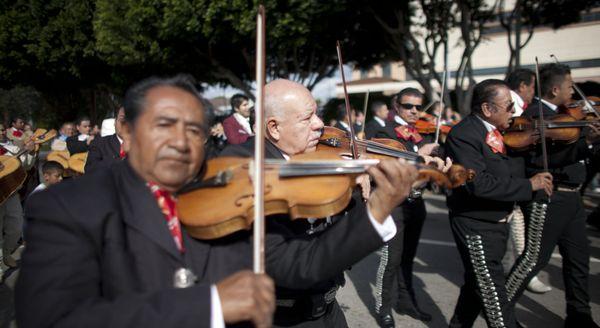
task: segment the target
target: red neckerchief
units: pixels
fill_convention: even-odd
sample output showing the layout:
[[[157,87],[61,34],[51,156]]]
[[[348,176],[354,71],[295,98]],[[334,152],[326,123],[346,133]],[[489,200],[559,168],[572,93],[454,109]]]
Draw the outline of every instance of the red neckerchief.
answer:
[[[159,207],[164,215],[167,223],[168,228],[173,238],[177,248],[182,253],[186,252],[185,251],[183,243],[182,235],[180,223],[177,216],[176,203],[176,199],[172,196],[170,192],[160,188],[156,183],[148,182],[147,184],[158,203]]]
[[[126,156],[126,152],[124,150],[123,145],[121,142],[119,153],[119,157],[120,159],[124,159]]]
[[[494,131],[489,131],[486,136],[486,144],[491,148],[494,153],[500,153],[505,154],[506,150],[505,146],[503,142],[503,137],[501,133],[496,129],[492,130]]]
[[[8,151],[7,149],[2,146],[0,146],[0,155],[5,155]]]
[[[528,105],[528,103],[524,103],[523,107],[522,105],[522,110],[525,111],[527,109]]]
[[[407,141],[411,140],[412,142],[416,144],[420,143],[423,139],[421,135],[418,132],[413,126],[405,125],[399,125],[394,129],[396,133],[397,137]]]
[[[13,129],[15,128],[11,129],[12,131],[12,135],[16,138],[21,138],[23,136],[23,132],[18,129]]]

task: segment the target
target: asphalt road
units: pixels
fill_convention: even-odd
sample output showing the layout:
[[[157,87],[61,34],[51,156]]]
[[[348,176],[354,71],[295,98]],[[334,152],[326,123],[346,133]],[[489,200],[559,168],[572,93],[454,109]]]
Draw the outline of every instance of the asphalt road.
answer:
[[[427,324],[411,318],[393,313],[397,327],[447,327],[455,306],[463,280],[462,275],[462,265],[451,234],[444,197],[436,195],[426,195],[428,216],[423,231],[414,268],[417,297],[423,310],[432,314],[433,320]],[[565,315],[564,288],[562,280],[561,257],[556,250],[552,260],[538,277],[545,283],[549,283],[553,290],[541,295],[525,292],[517,307],[517,319],[527,327],[562,328]],[[344,311],[350,327],[377,327],[374,310],[375,277],[379,263],[379,251],[362,260],[346,273],[346,285],[339,292],[337,298]],[[600,324],[600,232],[588,226],[588,235],[591,243],[590,280],[590,290],[592,313],[596,322]],[[514,260],[509,249],[504,259],[507,269]],[[480,317],[474,327],[486,327],[485,321]]]

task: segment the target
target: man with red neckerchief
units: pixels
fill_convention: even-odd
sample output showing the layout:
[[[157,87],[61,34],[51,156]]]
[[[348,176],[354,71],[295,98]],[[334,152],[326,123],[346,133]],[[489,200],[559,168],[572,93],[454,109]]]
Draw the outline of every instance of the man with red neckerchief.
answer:
[[[419,189],[413,189],[411,196],[391,213],[399,229],[395,237],[386,243],[382,250],[382,256],[376,280],[376,301],[375,310],[380,327],[395,327],[391,312],[392,305],[396,303],[395,310],[400,314],[408,315],[420,321],[431,321],[431,315],[421,310],[418,306],[412,281],[413,263],[426,215],[425,205]],[[386,127],[386,131],[392,130],[396,139],[404,145],[408,151],[416,152],[422,156],[430,156],[439,146],[429,142],[430,136],[420,135],[416,129],[415,124],[419,117],[423,102],[423,95],[419,90],[412,88],[406,88],[393,97]],[[398,294],[397,298],[392,297],[392,287],[395,278],[398,282]],[[451,165],[448,160],[445,165]]]

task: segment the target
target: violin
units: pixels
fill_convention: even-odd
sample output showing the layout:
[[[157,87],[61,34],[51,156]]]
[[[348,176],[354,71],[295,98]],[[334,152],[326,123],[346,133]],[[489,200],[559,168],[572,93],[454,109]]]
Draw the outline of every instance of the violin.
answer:
[[[539,120],[533,120],[526,117],[518,117],[513,119],[511,125],[504,133],[504,144],[510,148],[518,151],[527,150],[530,146],[535,145],[540,141],[540,125]],[[544,125],[546,138],[555,141],[562,142],[567,144],[575,142],[580,138],[581,128],[594,123],[593,121],[580,121],[569,115],[563,114],[554,116],[550,119],[544,121]]]
[[[428,120],[420,119],[416,121],[415,126],[415,127],[420,134],[431,134],[436,133],[437,125],[436,127],[435,121],[435,117],[432,118],[434,119],[430,121]],[[440,125],[440,133],[443,135],[447,135],[450,131],[452,127],[448,125]],[[425,114],[430,116],[432,116],[429,114]]]
[[[600,117],[600,97],[587,97],[587,100],[570,101],[567,105],[559,107],[559,111],[563,113],[567,114],[578,120],[594,121],[598,121]]]
[[[355,141],[359,154],[359,158],[378,159],[401,158],[409,162],[417,165],[419,174],[418,180],[430,181],[447,189],[455,188],[474,178],[475,172],[470,169],[466,169],[462,166],[457,164],[452,165],[449,171],[445,174],[435,168],[427,165],[423,165],[423,160],[418,153],[407,151],[404,145],[397,140],[384,138],[374,138],[370,140],[357,140]],[[349,151],[350,143],[350,139],[346,132],[333,127],[324,127],[324,131],[317,146],[317,152],[321,152],[332,153],[343,158],[352,158],[352,154]]]
[[[290,161],[280,160],[265,160],[265,172],[264,215],[287,214],[293,219],[314,217],[321,218],[339,213],[349,204],[356,175],[364,172],[369,166],[377,164],[378,160],[362,160],[356,161],[340,160],[334,154],[320,153],[310,153],[292,157]],[[225,157],[212,159],[207,162],[207,169],[199,188],[191,191],[185,189],[178,197],[177,208],[180,221],[192,236],[199,239],[215,239],[237,231],[249,229],[253,220],[254,198],[252,170],[253,162],[251,158],[240,158]]]

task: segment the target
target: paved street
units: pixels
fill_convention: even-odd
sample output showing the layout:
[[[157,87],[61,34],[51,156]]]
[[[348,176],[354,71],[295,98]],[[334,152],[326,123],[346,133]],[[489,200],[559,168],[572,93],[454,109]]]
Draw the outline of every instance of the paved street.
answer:
[[[432,314],[433,320],[426,324],[406,316],[394,314],[397,327],[447,327],[454,308],[462,281],[462,266],[450,230],[444,198],[436,195],[426,195],[427,203],[428,217],[424,227],[415,265],[415,284],[419,301],[423,309]],[[518,319],[527,327],[561,328],[565,316],[564,289],[562,281],[561,259],[557,251],[550,263],[539,276],[542,281],[551,285],[553,290],[547,294],[539,295],[527,292],[523,296],[517,309]],[[346,315],[350,327],[377,327],[374,315],[374,304],[375,278],[379,261],[379,253],[366,258],[346,273],[346,285],[339,293],[338,299]],[[596,322],[600,322],[600,232],[592,227],[588,229],[592,252],[590,267],[590,288],[592,312]],[[485,322],[480,317],[474,327],[486,327]],[[504,259],[508,266],[514,260],[508,254]]]
[[[419,300],[422,308],[433,315],[433,320],[427,325],[406,316],[401,316],[394,313],[397,327],[446,327],[452,314],[462,280],[462,267],[450,232],[444,198],[436,195],[426,195],[428,214],[415,264],[415,284]],[[350,327],[377,327],[374,317],[374,302],[375,278],[379,261],[379,254],[375,253],[366,258],[346,273],[346,286],[339,291],[338,299],[346,315]],[[561,328],[565,314],[564,291],[562,280],[560,256],[556,253],[552,260],[540,276],[542,281],[551,285],[554,289],[547,294],[539,295],[526,292],[519,305],[517,311],[518,319],[528,327]],[[592,252],[590,279],[590,287],[592,303],[592,310],[596,322],[600,322],[600,232],[592,228],[588,228]],[[0,287],[0,327],[8,327],[11,318],[14,314],[11,292],[3,283]],[[474,327],[486,327],[485,323],[480,317]],[[513,259],[508,255],[505,260],[508,266]]]

